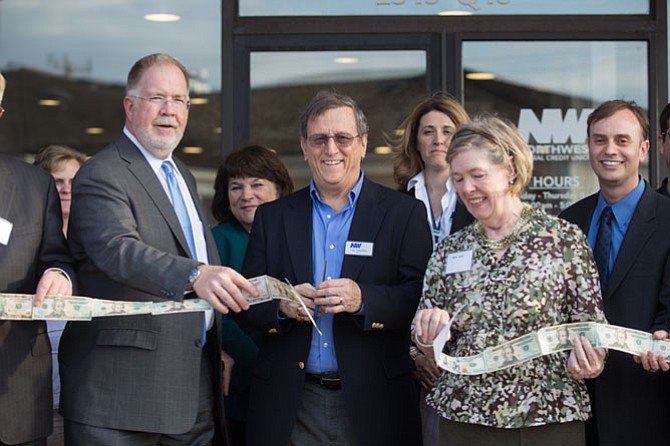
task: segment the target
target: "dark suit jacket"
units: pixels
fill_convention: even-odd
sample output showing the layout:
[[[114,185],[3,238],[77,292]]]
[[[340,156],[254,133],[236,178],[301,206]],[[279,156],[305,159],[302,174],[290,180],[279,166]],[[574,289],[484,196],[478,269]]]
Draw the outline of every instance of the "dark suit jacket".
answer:
[[[432,249],[430,234],[425,219],[425,207],[418,201],[365,179],[347,240],[375,243],[373,257],[345,255],[340,277],[353,279],[361,288],[365,314],[361,316],[345,313],[335,315],[333,328],[336,352],[347,410],[354,432],[356,444],[412,446],[421,444],[417,392],[411,376],[414,366],[409,356],[410,326],[420,297],[423,274]],[[304,367],[308,356],[312,331],[311,325],[293,320],[278,320],[278,302],[274,301],[252,307],[248,312],[240,313],[241,320],[266,333],[253,374],[248,421],[248,444],[252,446],[287,445],[300,402],[305,379]],[[257,210],[243,270],[246,277],[267,274],[280,279],[288,278],[294,285],[313,281],[312,243],[312,200],[306,188],[285,198],[263,205]]]
[[[613,268],[604,297],[605,314],[609,323],[650,332],[660,329],[668,330],[670,325],[670,200],[656,193],[646,184],[644,193],[632,217]],[[630,355],[615,351],[610,351],[603,373],[589,384],[600,443],[604,446],[641,444],[648,445],[666,445],[670,436],[670,375],[666,373],[650,373],[634,362]],[[599,194],[594,194],[569,207],[559,216],[576,224],[587,234]],[[589,444],[596,445],[590,438]]]
[[[62,220],[59,199],[53,180],[48,173],[27,164],[4,155],[0,155],[0,217],[14,223],[7,246],[0,244],[0,291],[6,293],[34,294],[44,269],[51,267],[63,268],[74,279],[72,264],[62,232]],[[51,351],[45,323],[41,321],[0,321],[0,442],[10,444],[21,443],[48,436],[52,429]]]
[[[193,425],[198,409],[203,312],[183,314],[96,318],[89,322],[68,323],[60,344],[59,355],[62,384],[61,411],[65,418],[81,423],[116,429],[174,434],[188,431]],[[103,299],[133,301],[183,300],[189,275],[198,262],[190,257],[187,243],[169,198],[143,155],[126,136],[122,136],[82,166],[74,181],[68,241],[77,264],[82,294]],[[202,221],[205,221],[196,192],[196,181],[182,162],[174,160],[183,175]],[[220,372],[217,334],[213,332],[208,338],[207,346],[216,372]],[[210,231],[205,228],[209,262],[217,265],[218,255]]]

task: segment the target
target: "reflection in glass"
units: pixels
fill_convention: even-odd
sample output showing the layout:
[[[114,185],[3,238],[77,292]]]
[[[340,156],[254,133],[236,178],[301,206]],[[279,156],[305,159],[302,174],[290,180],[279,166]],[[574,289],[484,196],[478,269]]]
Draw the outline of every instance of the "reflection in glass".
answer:
[[[393,187],[392,170],[385,141],[385,134],[391,134],[418,101],[426,96],[426,55],[424,51],[317,51],[313,52],[252,52],[250,58],[251,88],[250,133],[252,142],[268,145],[277,149],[292,175],[297,187],[305,185],[309,178],[309,173],[301,155],[298,115],[306,103],[318,90],[331,89],[349,95],[356,100],[366,114],[370,127],[367,154],[363,166],[367,176]]]
[[[647,47],[645,42],[632,41],[562,42],[519,42],[463,42],[464,92],[465,108],[473,115],[484,112],[492,112],[502,115],[516,124],[529,143],[534,154],[534,177],[523,197],[524,201],[542,203],[548,212],[556,214],[572,203],[598,190],[597,180],[590,167],[586,142],[586,120],[590,112],[601,103],[610,99],[635,100],[642,108],[648,109]],[[473,73],[487,73],[489,77],[468,76]],[[648,174],[648,165],[642,167],[642,175]]]
[[[452,15],[456,16],[479,15],[528,15],[532,14],[543,15],[570,14],[580,15],[591,14],[649,14],[649,0],[562,0],[558,1],[538,0],[368,0],[364,2],[360,0],[294,0],[288,1],[266,0],[239,0],[240,16],[319,16],[328,15],[332,16],[345,15],[362,16],[377,15],[381,16],[398,15]]]
[[[221,22],[220,3],[206,0],[192,0],[188,2],[138,2],[134,0],[57,2],[46,0],[0,2],[0,68],[7,80],[7,89],[2,104],[13,112],[0,120],[0,150],[28,158],[47,145],[57,143],[69,145],[92,155],[117,137],[124,124],[123,100],[127,72],[137,59],[150,53],[165,52],[179,58],[190,71],[192,104],[186,133],[176,153],[189,165],[205,167],[211,171],[212,182],[220,154]],[[180,19],[170,22],[147,21],[144,16],[151,13],[171,13]],[[210,194],[211,183],[199,190]],[[189,146],[188,154],[182,151]]]

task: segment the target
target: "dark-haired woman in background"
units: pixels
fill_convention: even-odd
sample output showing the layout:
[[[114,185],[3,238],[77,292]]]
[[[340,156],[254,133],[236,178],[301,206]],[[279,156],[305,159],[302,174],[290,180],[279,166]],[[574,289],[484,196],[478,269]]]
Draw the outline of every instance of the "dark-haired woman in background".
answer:
[[[293,191],[293,182],[286,168],[273,149],[259,145],[248,145],[227,156],[218,170],[215,182],[215,193],[212,205],[212,214],[220,224],[212,229],[222,264],[241,271],[251,228],[257,207],[264,203],[287,195]],[[245,435],[251,367],[257,355],[261,334],[242,330],[233,319],[223,316],[221,325],[222,355],[227,370],[231,371],[229,389],[224,401],[233,444],[236,446],[245,445]]]

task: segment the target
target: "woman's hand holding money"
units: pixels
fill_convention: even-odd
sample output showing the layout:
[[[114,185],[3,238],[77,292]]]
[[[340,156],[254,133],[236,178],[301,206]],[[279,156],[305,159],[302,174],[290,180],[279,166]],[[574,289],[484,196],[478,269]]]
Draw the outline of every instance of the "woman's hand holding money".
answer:
[[[586,337],[580,336],[575,338],[573,350],[570,353],[567,366],[569,375],[575,379],[588,379],[595,378],[600,375],[604,367],[605,358],[607,351],[603,348],[594,348]]]
[[[432,346],[433,341],[444,327],[448,325],[450,318],[449,313],[444,310],[436,308],[419,310],[415,315],[414,322],[415,342],[422,352],[430,357],[433,357]]]

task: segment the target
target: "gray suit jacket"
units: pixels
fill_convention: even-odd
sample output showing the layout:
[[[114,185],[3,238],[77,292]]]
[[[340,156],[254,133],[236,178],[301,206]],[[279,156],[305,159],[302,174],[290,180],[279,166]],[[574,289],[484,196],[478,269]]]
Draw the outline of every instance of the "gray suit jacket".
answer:
[[[8,245],[0,245],[0,292],[33,294],[44,269],[51,267],[63,268],[74,279],[71,261],[62,233],[62,219],[58,195],[51,176],[45,172],[15,159],[0,154],[0,217],[12,222],[13,226]],[[45,323],[41,321],[0,321],[0,442],[10,444],[21,443],[48,436],[52,429],[51,354]]]
[[[633,215],[615,261],[603,300],[606,317],[609,323],[650,332],[670,329],[670,214],[670,201],[658,194],[646,184],[644,193]],[[594,380],[587,380],[595,419],[587,424],[587,445],[598,446],[595,438],[599,437],[599,444],[610,446],[638,444],[651,445],[666,445],[670,436],[670,375],[666,373],[648,373],[627,354],[610,350],[603,374]],[[599,194],[594,194],[576,203],[561,213],[560,217],[578,225],[587,234]]]
[[[96,318],[89,322],[69,323],[63,335],[59,350],[62,385],[61,411],[65,418],[81,423],[115,429],[173,434],[186,432],[193,426],[198,408],[203,312],[155,316],[147,315]],[[183,300],[189,274],[199,263],[190,257],[186,240],[168,197],[146,159],[126,136],[122,136],[82,166],[74,181],[68,240],[81,277],[81,294],[103,299],[133,301]],[[196,192],[195,180],[184,164],[174,159],[184,177],[201,219],[205,221]],[[216,373],[220,373],[218,346],[218,337],[214,331],[208,338],[207,345]],[[210,263],[218,262],[216,246],[209,230],[204,228]]]

